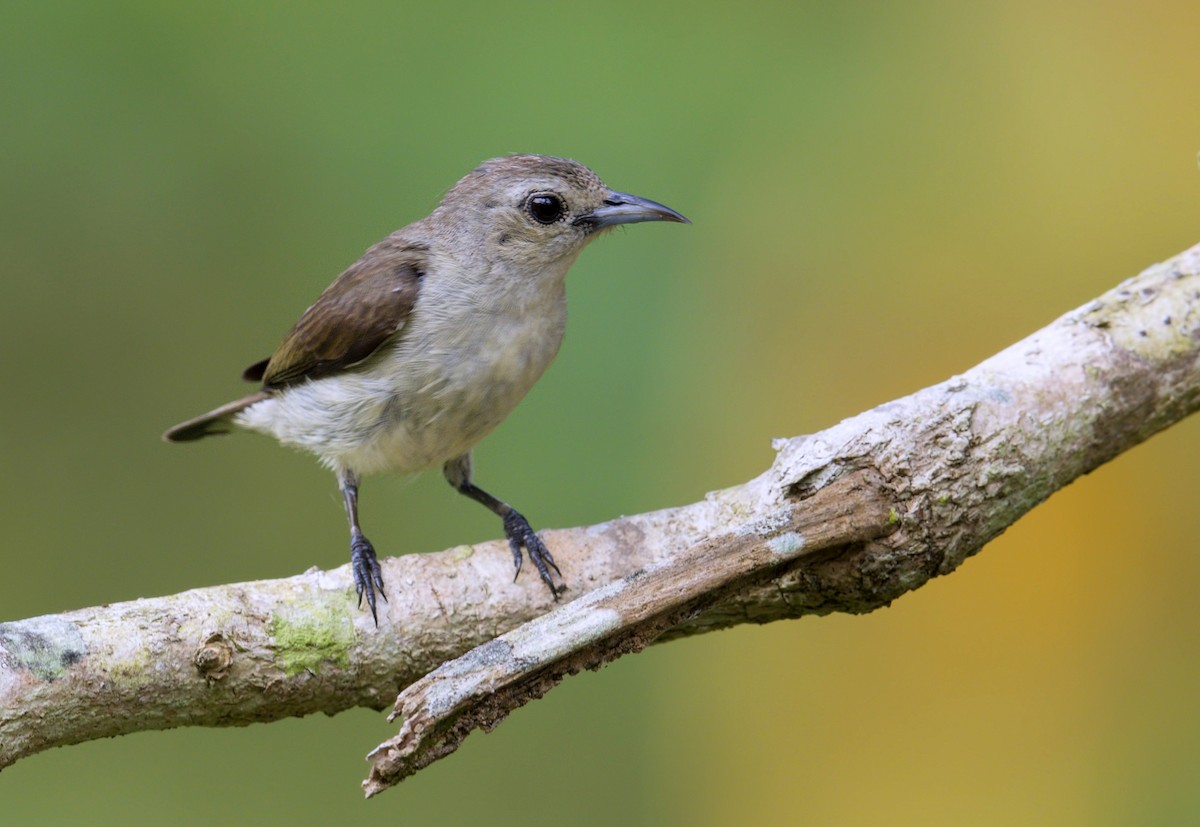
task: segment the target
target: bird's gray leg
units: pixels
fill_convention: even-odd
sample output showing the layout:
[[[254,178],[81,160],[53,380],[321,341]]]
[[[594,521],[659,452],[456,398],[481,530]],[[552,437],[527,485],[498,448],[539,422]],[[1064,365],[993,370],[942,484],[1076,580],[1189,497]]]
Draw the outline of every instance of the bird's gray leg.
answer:
[[[502,518],[505,534],[514,558],[515,572],[514,579],[519,575],[523,561],[522,548],[526,551],[544,583],[548,586],[556,601],[560,593],[550,574],[551,567],[561,578],[561,574],[549,550],[534,531],[525,517],[509,505],[480,488],[471,481],[471,454],[467,453],[445,463],[443,469],[447,481],[460,493],[480,503]]]
[[[358,518],[358,491],[359,477],[353,472],[342,468],[338,473],[338,483],[342,492],[351,532],[351,560],[353,576],[360,608],[364,595],[376,625],[378,625],[376,606],[376,589],[386,602],[381,570],[374,547],[361,531]]]

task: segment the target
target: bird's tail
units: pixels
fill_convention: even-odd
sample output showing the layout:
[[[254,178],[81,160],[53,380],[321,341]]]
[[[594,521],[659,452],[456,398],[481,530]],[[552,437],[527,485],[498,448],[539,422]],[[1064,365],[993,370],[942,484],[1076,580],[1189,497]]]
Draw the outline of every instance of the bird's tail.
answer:
[[[207,436],[228,433],[231,418],[237,413],[254,404],[267,398],[272,394],[268,391],[263,390],[221,406],[200,416],[188,420],[172,427],[163,434],[163,440],[170,442],[183,442],[197,440]]]

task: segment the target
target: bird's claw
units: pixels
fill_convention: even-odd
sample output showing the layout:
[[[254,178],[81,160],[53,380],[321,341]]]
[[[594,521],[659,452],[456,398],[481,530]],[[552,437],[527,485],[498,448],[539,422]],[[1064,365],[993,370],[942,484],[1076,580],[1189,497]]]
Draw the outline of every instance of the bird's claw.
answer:
[[[351,540],[351,562],[354,581],[358,599],[358,605],[361,609],[364,594],[376,627],[378,623],[376,603],[376,591],[386,602],[387,598],[384,588],[381,568],[378,562],[376,553],[370,541],[361,534],[353,534]]]
[[[561,572],[557,566],[549,550],[529,524],[525,517],[515,510],[511,510],[503,518],[504,528],[514,560],[515,569],[514,582],[519,575],[523,564],[522,548],[527,552],[541,579],[548,586],[556,602],[561,592],[565,590],[565,585],[556,585],[550,573],[550,568],[561,578]]]

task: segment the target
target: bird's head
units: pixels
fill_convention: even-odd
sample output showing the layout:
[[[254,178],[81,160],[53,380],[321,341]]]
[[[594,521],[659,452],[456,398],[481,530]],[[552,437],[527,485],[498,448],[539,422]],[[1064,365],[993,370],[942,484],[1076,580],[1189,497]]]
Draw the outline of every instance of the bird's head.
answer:
[[[591,169],[574,161],[542,155],[512,155],[485,161],[450,189],[435,213],[443,224],[474,241],[476,255],[482,251],[489,257],[519,262],[531,267],[543,267],[573,260],[592,237],[618,224],[658,221],[690,223],[683,215],[657,202],[609,189]]]

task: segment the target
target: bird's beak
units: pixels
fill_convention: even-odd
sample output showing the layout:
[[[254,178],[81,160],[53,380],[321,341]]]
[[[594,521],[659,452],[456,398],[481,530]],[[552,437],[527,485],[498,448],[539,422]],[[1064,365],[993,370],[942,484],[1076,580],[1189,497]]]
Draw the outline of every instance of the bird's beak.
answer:
[[[621,224],[655,221],[669,221],[690,224],[689,220],[679,213],[664,205],[651,200],[628,194],[614,191],[609,191],[602,205],[583,219],[595,229],[601,229]]]

